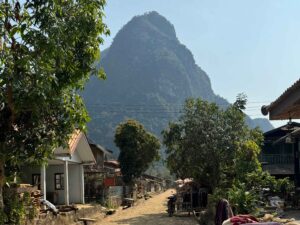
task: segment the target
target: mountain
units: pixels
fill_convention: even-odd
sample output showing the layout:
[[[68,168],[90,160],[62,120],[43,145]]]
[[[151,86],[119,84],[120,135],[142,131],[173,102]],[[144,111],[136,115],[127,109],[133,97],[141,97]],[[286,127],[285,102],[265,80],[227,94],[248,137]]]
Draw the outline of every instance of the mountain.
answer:
[[[253,128],[257,126],[261,128],[264,132],[269,131],[273,129],[274,129],[274,128],[270,122],[269,121],[269,120],[262,118],[257,118],[252,120],[253,125],[251,125],[253,126],[249,125]]]
[[[84,99],[92,120],[89,124],[89,136],[97,142],[114,150],[116,149],[113,143],[114,132],[117,124],[123,121],[127,118],[133,118],[143,123],[145,127],[159,136],[161,132],[167,125],[169,121],[175,119],[180,115],[180,111],[186,98],[193,97],[200,97],[211,102],[215,102],[222,107],[226,107],[230,104],[225,99],[215,94],[211,86],[211,82],[208,76],[196,63],[192,54],[177,38],[174,26],[167,19],[155,12],[151,12],[140,16],[136,16],[121,29],[115,37],[111,46],[102,53],[102,58],[98,65],[104,68],[108,78],[105,81],[99,80],[95,77],[91,77],[82,95]],[[262,125],[262,129],[272,126],[266,121],[257,121],[247,118],[248,124],[252,126],[258,125]]]

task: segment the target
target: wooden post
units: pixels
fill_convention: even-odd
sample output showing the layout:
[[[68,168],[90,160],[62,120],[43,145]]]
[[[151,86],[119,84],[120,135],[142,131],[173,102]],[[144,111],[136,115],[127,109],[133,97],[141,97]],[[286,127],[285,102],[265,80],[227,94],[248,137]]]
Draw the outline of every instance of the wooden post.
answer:
[[[46,200],[46,167],[44,163],[41,167],[41,192],[43,196],[42,197],[43,200]]]
[[[69,183],[68,168],[68,161],[66,161],[68,160],[64,161],[64,193],[65,205],[67,205],[68,207],[69,203]]]
[[[81,184],[80,191],[81,203],[84,204],[85,204],[85,191],[84,187],[85,189],[84,184],[84,166],[82,165],[80,165],[80,186]]]
[[[299,164],[299,140],[297,137],[294,144],[294,166],[295,182],[295,186],[298,187],[300,186],[300,181]]]

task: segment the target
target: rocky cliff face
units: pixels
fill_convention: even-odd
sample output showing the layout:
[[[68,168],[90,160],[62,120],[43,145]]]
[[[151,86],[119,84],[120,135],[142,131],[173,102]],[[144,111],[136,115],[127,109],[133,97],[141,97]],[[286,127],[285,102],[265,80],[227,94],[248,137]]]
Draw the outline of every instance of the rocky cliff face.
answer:
[[[145,127],[155,133],[159,136],[161,131],[167,126],[168,121],[174,119],[180,115],[180,111],[185,99],[191,97],[200,97],[209,101],[214,102],[223,107],[230,105],[225,99],[215,94],[212,89],[210,80],[207,74],[197,65],[191,52],[177,39],[175,30],[173,25],[163,17],[154,11],[140,16],[136,16],[121,29],[116,36],[110,48],[105,51],[98,65],[103,67],[107,75],[107,79],[103,81],[93,77],[91,79],[82,95],[84,98],[92,119],[89,125],[89,136],[97,142],[114,149],[113,138],[116,125],[127,118],[133,118],[138,120],[145,125]],[[251,121],[248,117],[248,121],[251,126],[255,126],[255,121]]]

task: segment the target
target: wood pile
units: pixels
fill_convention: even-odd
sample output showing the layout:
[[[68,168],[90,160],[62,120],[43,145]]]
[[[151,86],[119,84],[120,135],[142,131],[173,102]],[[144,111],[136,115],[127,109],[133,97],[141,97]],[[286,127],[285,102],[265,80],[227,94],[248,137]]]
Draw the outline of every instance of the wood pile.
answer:
[[[41,191],[36,188],[38,187],[27,184],[21,184],[11,190],[18,195],[21,201],[22,200],[26,200],[26,207],[35,207],[37,211],[41,209],[41,205],[40,200],[42,196]]]
[[[10,187],[5,187],[4,192],[5,197],[8,201],[10,200],[15,201],[19,201],[20,204],[24,206],[26,215],[26,217],[32,219],[36,217],[40,211],[41,207],[40,199],[42,195],[41,194],[37,187],[27,184],[11,184]]]

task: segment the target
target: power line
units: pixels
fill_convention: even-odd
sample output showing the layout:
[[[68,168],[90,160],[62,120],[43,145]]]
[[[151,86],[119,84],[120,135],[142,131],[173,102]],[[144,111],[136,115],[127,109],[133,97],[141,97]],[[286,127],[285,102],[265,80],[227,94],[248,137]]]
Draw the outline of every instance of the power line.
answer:
[[[96,103],[95,102],[93,103],[88,103],[85,105],[92,106],[100,106],[98,105],[107,106],[126,106],[131,107],[148,106],[154,107],[157,106],[159,107],[164,106],[183,106],[186,104],[184,103],[170,103],[152,104],[135,104],[131,104],[119,102],[112,102],[108,103],[102,102],[104,103],[100,102]],[[267,102],[247,102],[246,106],[247,105],[252,105],[248,107],[252,107],[254,105],[260,106],[265,103],[271,103],[266,101]],[[215,103],[219,106],[227,106],[232,105],[231,103],[225,104],[219,104]]]

